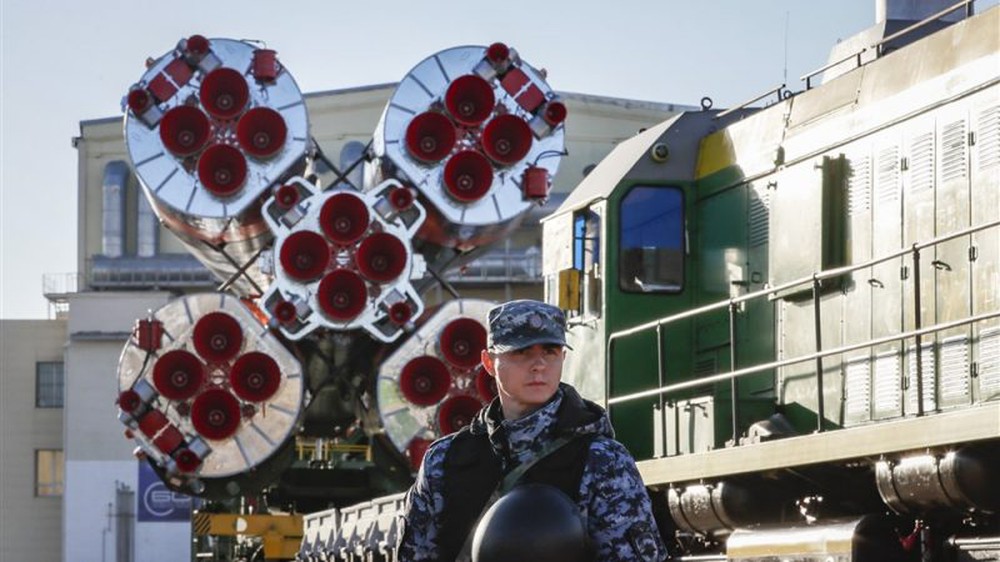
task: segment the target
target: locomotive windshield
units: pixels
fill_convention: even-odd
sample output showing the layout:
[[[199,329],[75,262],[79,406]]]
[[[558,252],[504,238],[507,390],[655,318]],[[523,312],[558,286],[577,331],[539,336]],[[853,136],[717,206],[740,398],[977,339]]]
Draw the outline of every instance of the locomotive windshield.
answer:
[[[620,211],[620,252],[619,282],[622,290],[628,292],[680,292],[683,288],[684,224],[683,193],[679,188],[660,186],[634,186],[622,200]]]

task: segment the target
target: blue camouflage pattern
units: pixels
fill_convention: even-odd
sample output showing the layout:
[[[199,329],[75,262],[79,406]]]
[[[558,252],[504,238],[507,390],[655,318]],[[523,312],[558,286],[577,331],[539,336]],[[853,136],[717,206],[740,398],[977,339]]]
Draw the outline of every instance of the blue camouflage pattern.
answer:
[[[565,316],[559,308],[540,301],[523,299],[510,301],[499,305],[488,311],[488,330],[487,349],[495,354],[525,348],[537,344],[555,344],[567,347],[565,336]]]
[[[574,428],[570,434],[596,434],[590,446],[580,485],[578,507],[600,561],[660,561],[666,559],[666,549],[654,523],[650,501],[632,457],[625,447],[613,439],[613,431],[609,420],[597,404],[585,401],[587,408],[600,413],[596,421]],[[414,484],[407,494],[398,557],[400,561],[417,562],[438,560],[437,538],[442,519],[445,456],[455,434],[437,440],[428,450]],[[562,384],[553,399],[539,410],[516,420],[504,420],[497,399],[482,410],[469,427],[471,432],[487,434],[494,450],[502,461],[505,471],[534,457],[556,436],[556,414],[568,392],[578,397],[572,387]]]

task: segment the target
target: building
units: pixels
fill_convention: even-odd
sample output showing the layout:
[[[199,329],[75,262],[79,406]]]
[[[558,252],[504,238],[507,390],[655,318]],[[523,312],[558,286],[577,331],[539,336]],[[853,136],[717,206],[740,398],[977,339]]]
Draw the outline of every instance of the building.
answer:
[[[159,224],[139,190],[129,164],[118,117],[81,122],[81,135],[73,140],[79,155],[77,273],[47,278],[45,292],[51,303],[67,317],[59,344],[65,343],[66,381],[65,434],[65,490],[62,506],[62,561],[176,561],[189,557],[191,538],[188,500],[156,487],[156,483],[146,480],[115,415],[114,399],[117,394],[116,364],[136,318],[163,305],[175,294],[196,290],[213,291],[218,282]],[[569,155],[562,162],[549,204],[533,213],[517,233],[449,279],[465,296],[487,298],[541,297],[539,218],[557,206],[588,170],[622,140],[688,107],[562,92],[570,117],[566,140]],[[385,84],[306,95],[313,137],[330,160],[355,158],[368,140],[396,84]],[[426,296],[428,303],[444,298],[440,293]],[[4,505],[4,518],[13,517]]]
[[[64,473],[64,349],[67,339],[67,323],[63,320],[0,320],[0,561],[27,560],[54,561],[60,559]]]

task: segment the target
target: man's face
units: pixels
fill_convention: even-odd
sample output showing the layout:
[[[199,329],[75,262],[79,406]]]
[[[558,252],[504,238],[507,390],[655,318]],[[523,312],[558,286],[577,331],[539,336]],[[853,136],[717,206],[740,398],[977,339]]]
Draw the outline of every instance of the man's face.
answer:
[[[560,381],[565,352],[562,346],[555,344],[538,344],[525,348],[493,355],[484,350],[482,354],[483,365],[489,374],[495,377],[502,408],[507,419],[516,419],[536,410],[546,403],[556,392]]]

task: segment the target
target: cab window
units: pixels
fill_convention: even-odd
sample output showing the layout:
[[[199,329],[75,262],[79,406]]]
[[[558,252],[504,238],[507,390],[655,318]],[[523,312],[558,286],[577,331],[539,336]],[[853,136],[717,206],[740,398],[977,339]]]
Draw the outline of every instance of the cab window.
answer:
[[[619,282],[621,290],[628,292],[651,293],[677,293],[683,290],[685,241],[684,224],[684,202],[682,190],[674,187],[634,186],[623,198],[620,209],[620,247]]]

